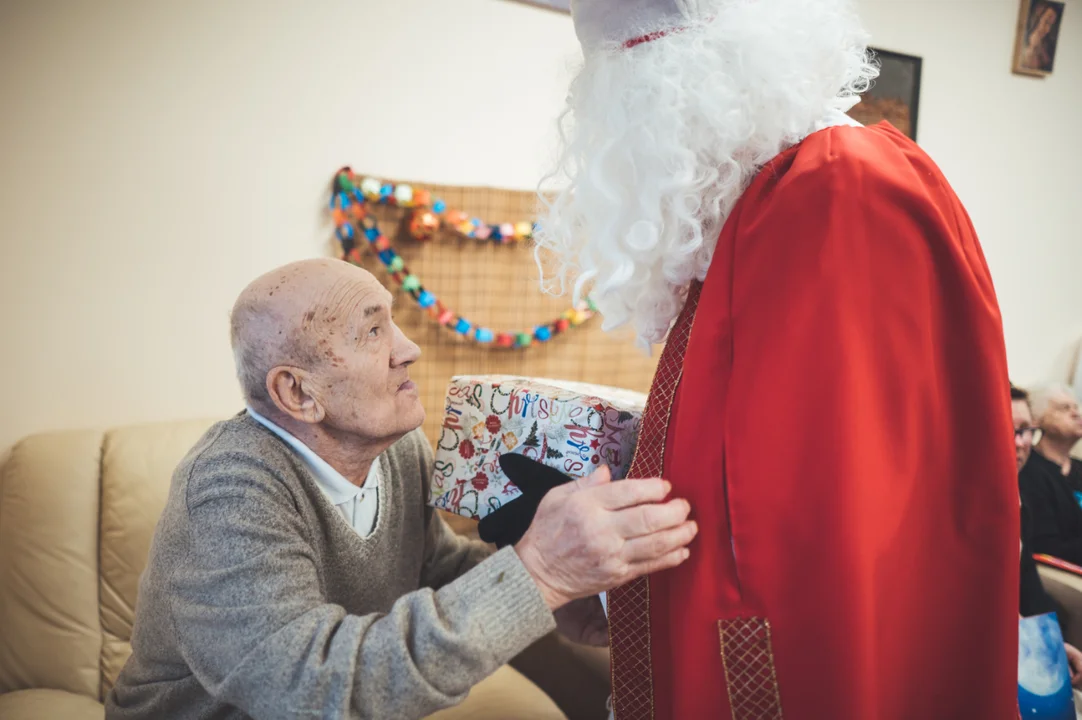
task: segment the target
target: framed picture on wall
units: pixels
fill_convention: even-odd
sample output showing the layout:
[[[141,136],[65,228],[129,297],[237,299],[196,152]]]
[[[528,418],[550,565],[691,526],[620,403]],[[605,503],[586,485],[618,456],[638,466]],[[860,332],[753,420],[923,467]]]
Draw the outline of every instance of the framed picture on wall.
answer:
[[[570,13],[570,4],[571,0],[517,0],[524,3]]]
[[[871,87],[861,98],[861,102],[847,113],[861,124],[869,125],[885,120],[912,139],[916,141],[918,121],[923,58],[875,48],[870,48],[880,65],[880,74]]]
[[[1060,28],[1066,3],[1053,0],[1021,0],[1013,64],[1014,73],[1038,76],[1045,76],[1051,74],[1053,70]]]

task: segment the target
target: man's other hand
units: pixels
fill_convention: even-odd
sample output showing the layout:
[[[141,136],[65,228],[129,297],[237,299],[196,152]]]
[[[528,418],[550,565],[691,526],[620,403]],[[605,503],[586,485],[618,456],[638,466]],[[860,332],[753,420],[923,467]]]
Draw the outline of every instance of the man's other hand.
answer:
[[[690,505],[683,499],[665,500],[671,490],[671,484],[661,479],[635,479],[612,482],[608,467],[603,467],[586,477],[553,489],[545,495],[527,532],[515,547],[524,565],[533,577],[548,605],[554,611],[575,599],[591,596],[626,583],[640,576],[674,567],[689,557],[687,546],[697,534],[697,523],[688,520]]]
[[[1082,652],[1073,646],[1065,643],[1065,647],[1070,673],[1072,686],[1078,687],[1082,682]]]
[[[608,621],[599,596],[590,596],[572,601],[554,612],[558,632],[566,638],[577,643],[599,647],[608,647]]]

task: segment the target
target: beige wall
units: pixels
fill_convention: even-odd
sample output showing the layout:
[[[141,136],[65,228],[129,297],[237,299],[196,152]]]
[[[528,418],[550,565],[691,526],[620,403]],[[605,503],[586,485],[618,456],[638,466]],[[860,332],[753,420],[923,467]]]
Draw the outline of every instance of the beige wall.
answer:
[[[876,45],[925,57],[919,141],[937,161],[965,203],[979,233],[992,270],[1003,312],[1011,374],[1020,383],[1031,383],[1066,370],[1062,365],[1073,342],[1082,336],[1082,134],[1078,131],[1082,110],[1082,2],[1067,0],[1054,75],[1041,80],[1009,73],[1019,0],[858,0]]]
[[[323,204],[329,178],[341,163],[369,172],[441,182],[531,188],[544,164],[576,44],[566,16],[500,0],[332,0],[302,3],[289,0],[191,0],[184,2],[5,0],[0,5],[0,362],[5,382],[0,449],[26,434],[43,429],[222,414],[238,409],[226,331],[227,311],[235,294],[254,275],[286,261],[330,252]],[[1018,0],[969,1],[866,0],[861,4],[878,45],[926,57],[920,136],[967,202],[982,237],[1002,296],[1012,369],[1023,381],[1041,377],[1067,340],[1082,332],[1082,240],[1078,169],[1082,164],[1082,133],[1073,131],[1082,112],[1082,5],[1067,10],[1056,75],[1044,81],[1012,76],[1008,69]]]

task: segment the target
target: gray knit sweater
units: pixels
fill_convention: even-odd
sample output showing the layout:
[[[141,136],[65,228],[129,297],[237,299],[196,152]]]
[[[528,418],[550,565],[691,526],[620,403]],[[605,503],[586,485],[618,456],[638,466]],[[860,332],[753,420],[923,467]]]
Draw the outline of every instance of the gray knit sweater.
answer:
[[[383,478],[376,526],[371,536],[361,538],[330,504],[293,450],[248,416],[243,414],[212,427],[178,466],[141,581],[132,640],[133,653],[106,701],[109,719],[312,718],[418,718],[462,701],[471,687],[554,628],[553,616],[512,548],[488,556],[485,547],[457,537],[425,503],[432,453],[422,433],[410,433],[379,458]]]

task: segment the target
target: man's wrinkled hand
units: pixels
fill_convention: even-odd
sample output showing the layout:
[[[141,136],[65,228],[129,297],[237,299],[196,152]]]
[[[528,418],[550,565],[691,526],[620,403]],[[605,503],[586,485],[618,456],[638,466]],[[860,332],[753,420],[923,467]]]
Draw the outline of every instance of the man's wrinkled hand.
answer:
[[[689,519],[690,505],[683,499],[666,500],[671,490],[669,482],[656,478],[612,481],[608,467],[603,467],[586,477],[554,488],[545,495],[527,532],[514,547],[551,610],[555,610],[576,599],[595,595],[626,583],[640,576],[676,567],[690,556],[687,547],[697,533],[697,525]]]
[[[1065,643],[1065,647],[1072,685],[1078,687],[1082,682],[1082,652],[1073,646]]]

